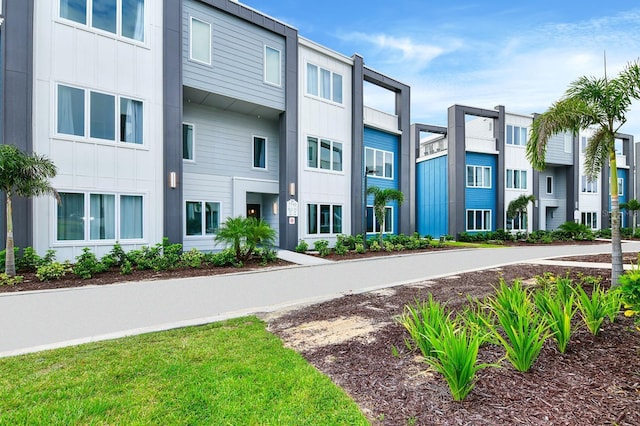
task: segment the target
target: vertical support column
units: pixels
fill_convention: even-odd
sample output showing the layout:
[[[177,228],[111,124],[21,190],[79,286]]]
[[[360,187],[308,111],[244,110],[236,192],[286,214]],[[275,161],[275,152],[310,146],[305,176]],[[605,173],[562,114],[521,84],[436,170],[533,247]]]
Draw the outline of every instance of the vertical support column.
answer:
[[[449,210],[449,234],[455,237],[459,233],[465,231],[465,217],[466,213],[465,206],[465,166],[466,162],[465,155],[465,113],[462,107],[454,105],[448,108],[448,150]]]
[[[505,107],[500,105],[495,108],[498,112],[498,117],[494,119],[494,137],[496,140],[496,150],[498,151],[497,166],[496,192],[497,196],[496,203],[496,229],[505,229],[505,223],[506,208],[505,203],[505,178],[506,174],[505,167]]]
[[[363,93],[364,71],[363,58],[356,54],[352,56],[353,61],[352,78],[352,156],[351,179],[351,212],[352,234],[365,234],[366,230],[366,224],[364,219],[365,209],[364,166],[364,116]]]
[[[398,85],[399,87],[396,93],[396,114],[398,117],[398,127],[402,132],[399,136],[399,151],[400,155],[399,162],[399,190],[404,194],[405,200],[403,204],[399,206],[399,231],[404,234],[409,235],[415,230],[415,148],[412,147],[410,129],[410,90],[409,86],[403,85]]]

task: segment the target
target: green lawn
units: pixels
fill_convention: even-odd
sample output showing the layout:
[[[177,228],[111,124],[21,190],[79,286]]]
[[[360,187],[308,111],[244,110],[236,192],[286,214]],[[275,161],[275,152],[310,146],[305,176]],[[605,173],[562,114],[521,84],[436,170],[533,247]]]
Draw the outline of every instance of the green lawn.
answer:
[[[368,424],[356,405],[344,392],[292,350],[283,348],[280,340],[266,331],[264,323],[253,316],[200,327],[194,327],[144,335],[15,357],[0,359],[0,425],[138,424],[187,425],[363,425]]]

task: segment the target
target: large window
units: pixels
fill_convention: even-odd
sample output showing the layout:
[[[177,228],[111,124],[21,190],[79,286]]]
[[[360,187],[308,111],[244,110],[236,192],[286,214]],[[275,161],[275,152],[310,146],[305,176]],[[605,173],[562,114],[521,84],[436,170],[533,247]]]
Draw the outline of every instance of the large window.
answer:
[[[527,189],[527,170],[518,170],[506,169],[506,188],[513,189]]]
[[[339,171],[343,171],[343,156],[342,143],[314,137],[307,137],[307,166],[310,168],[317,168],[326,170]]]
[[[374,210],[372,206],[367,206],[366,214],[367,220],[367,233],[378,233],[383,225],[381,220],[375,216]],[[386,206],[385,211],[383,233],[393,233],[393,208],[390,206]]]
[[[590,180],[587,176],[583,175],[582,177],[581,175],[581,192],[584,193],[597,193],[598,191],[598,180],[596,177],[594,180]]]
[[[88,193],[82,193],[60,192],[61,201],[57,208],[57,241],[86,241],[143,239],[143,197],[139,195],[131,195]]]
[[[467,187],[486,188],[491,188],[491,167],[485,166],[467,166]]]
[[[194,125],[187,123],[183,123],[182,127],[183,133],[183,160],[189,160],[194,161]]]
[[[328,70],[309,63],[307,63],[307,86],[306,93],[315,96],[341,104],[343,100],[343,82],[342,75],[332,72]]]
[[[338,234],[342,233],[342,205],[318,204],[307,204],[307,234]]]
[[[506,226],[508,230],[527,230],[527,212],[517,212],[512,219],[507,219]]]
[[[267,139],[263,137],[253,136],[253,168],[263,169],[267,169]]]
[[[72,21],[131,39],[139,41],[144,41],[144,0],[59,0],[59,9],[60,17]]]
[[[597,212],[581,212],[581,223],[587,226],[592,229],[597,229],[598,221],[598,216]]]
[[[491,231],[491,210],[466,210],[467,215],[466,226],[467,231]]]
[[[506,144],[509,145],[521,146],[525,146],[527,142],[527,127],[522,127],[507,125],[506,138]]]
[[[393,152],[370,148],[365,148],[365,163],[366,171],[372,176],[383,178],[393,179],[394,175],[394,163]]]
[[[551,176],[547,176],[546,179],[546,194],[553,194],[553,177]]]
[[[211,24],[192,17],[191,16],[190,47],[190,59],[210,65],[211,63]]]
[[[277,86],[281,86],[281,52],[278,50],[269,46],[265,46],[264,69],[264,78],[265,82],[276,85]]]
[[[89,116],[89,123],[88,134],[90,138],[104,140],[115,141],[117,133],[119,141],[136,144],[143,144],[143,102],[129,98],[62,85],[58,85],[57,114],[57,133],[83,137],[86,136],[86,117]],[[119,122],[116,126],[116,104],[119,100]]]
[[[217,233],[219,228],[220,212],[220,203],[216,202],[198,201],[186,201],[185,222],[186,220],[186,236],[194,236],[213,235]]]

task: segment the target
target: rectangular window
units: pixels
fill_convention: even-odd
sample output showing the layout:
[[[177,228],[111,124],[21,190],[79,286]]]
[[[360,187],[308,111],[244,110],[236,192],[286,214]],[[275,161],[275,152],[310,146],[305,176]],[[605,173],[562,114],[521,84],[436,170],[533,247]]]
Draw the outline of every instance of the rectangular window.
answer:
[[[186,209],[185,211],[186,233],[187,236],[196,236],[213,235],[217,233],[219,228],[220,210],[220,203],[216,202],[190,201],[186,201],[185,205]]]
[[[393,156],[393,152],[386,151],[370,148],[365,148],[365,163],[366,171],[368,171],[370,176],[373,176],[381,178],[393,179],[394,172],[393,169],[394,161]]]
[[[567,153],[571,153],[572,151],[572,146],[573,138],[571,134],[564,133],[566,134],[563,135],[564,145],[564,152]]]
[[[598,189],[598,180],[597,178],[592,181],[586,176],[584,175],[582,176],[581,177],[581,192],[584,193],[596,193],[598,192],[597,187]]]
[[[211,64],[211,24],[192,17],[191,18],[190,45],[190,59],[209,65]]]
[[[491,167],[485,166],[467,166],[467,187],[486,188],[491,188]]]
[[[380,232],[382,225],[381,221],[375,216],[374,210],[372,206],[367,206],[366,214],[367,216],[367,233],[376,233]],[[383,233],[393,233],[393,208],[390,206],[386,206],[385,211]]]
[[[307,63],[306,93],[313,96],[318,96],[324,99],[332,101],[341,104],[343,101],[343,80],[342,75],[338,74],[312,64]]]
[[[274,48],[265,45],[265,60],[264,73],[265,82],[279,86],[281,85],[281,52]]]
[[[59,0],[59,13],[61,18],[73,21],[83,25],[89,25],[92,27],[138,41],[144,41],[144,0]],[[120,33],[118,33],[118,23],[120,23]]]
[[[68,193],[60,192],[61,202],[58,206],[57,223],[57,241],[93,241],[131,239],[143,239],[143,197],[139,195],[129,195],[86,193]]]
[[[342,233],[342,205],[317,204],[307,204],[307,234],[337,234]]]
[[[266,138],[254,136],[253,141],[253,168],[266,169],[267,144],[267,140]]]
[[[527,189],[527,170],[517,170],[507,169],[506,174],[506,187],[510,189]]]
[[[527,212],[517,212],[513,218],[507,220],[507,230],[527,230]]]
[[[491,231],[491,210],[467,210],[467,231]]]
[[[139,144],[143,144],[143,107],[142,102],[122,97],[120,99],[120,141],[125,142]]]
[[[553,177],[551,176],[547,176],[546,179],[546,194],[553,194]]]
[[[624,194],[624,179],[622,178],[618,178],[618,194]]]
[[[182,127],[183,133],[183,160],[194,160],[194,127],[192,124],[184,123]]]
[[[581,152],[585,153],[586,152],[587,144],[587,137],[583,137],[585,136],[581,137]]]
[[[616,138],[614,141],[614,147],[616,155],[623,155],[623,140],[621,139]]]
[[[57,118],[57,133],[79,136],[85,136],[85,93],[83,89],[74,88],[62,85],[58,85]]]
[[[516,146],[525,146],[527,142],[527,127],[522,127],[507,125],[506,136],[506,144]]]
[[[115,141],[115,96],[95,92],[90,92],[90,137],[95,138]]]
[[[592,229],[598,229],[598,221],[597,216],[598,218],[597,212],[581,212],[581,223],[591,228]]]
[[[314,137],[307,137],[307,166],[310,168],[317,168],[326,170],[339,171],[343,171],[343,166],[342,143],[323,139],[318,142],[318,139]]]

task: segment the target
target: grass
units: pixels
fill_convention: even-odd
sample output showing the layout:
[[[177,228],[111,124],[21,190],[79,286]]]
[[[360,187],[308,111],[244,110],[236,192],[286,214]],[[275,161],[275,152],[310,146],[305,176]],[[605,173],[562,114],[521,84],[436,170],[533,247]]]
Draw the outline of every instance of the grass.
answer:
[[[505,245],[494,244],[482,242],[482,243],[463,242],[451,241],[447,241],[443,244],[448,247],[452,247],[475,248],[505,248]]]
[[[0,359],[0,424],[159,424],[274,425],[289,424],[304,425],[329,424],[343,425],[368,424],[358,407],[345,393],[293,351],[283,347],[280,340],[266,331],[264,323],[253,316],[200,327],[194,327],[150,334],[9,358]]]

